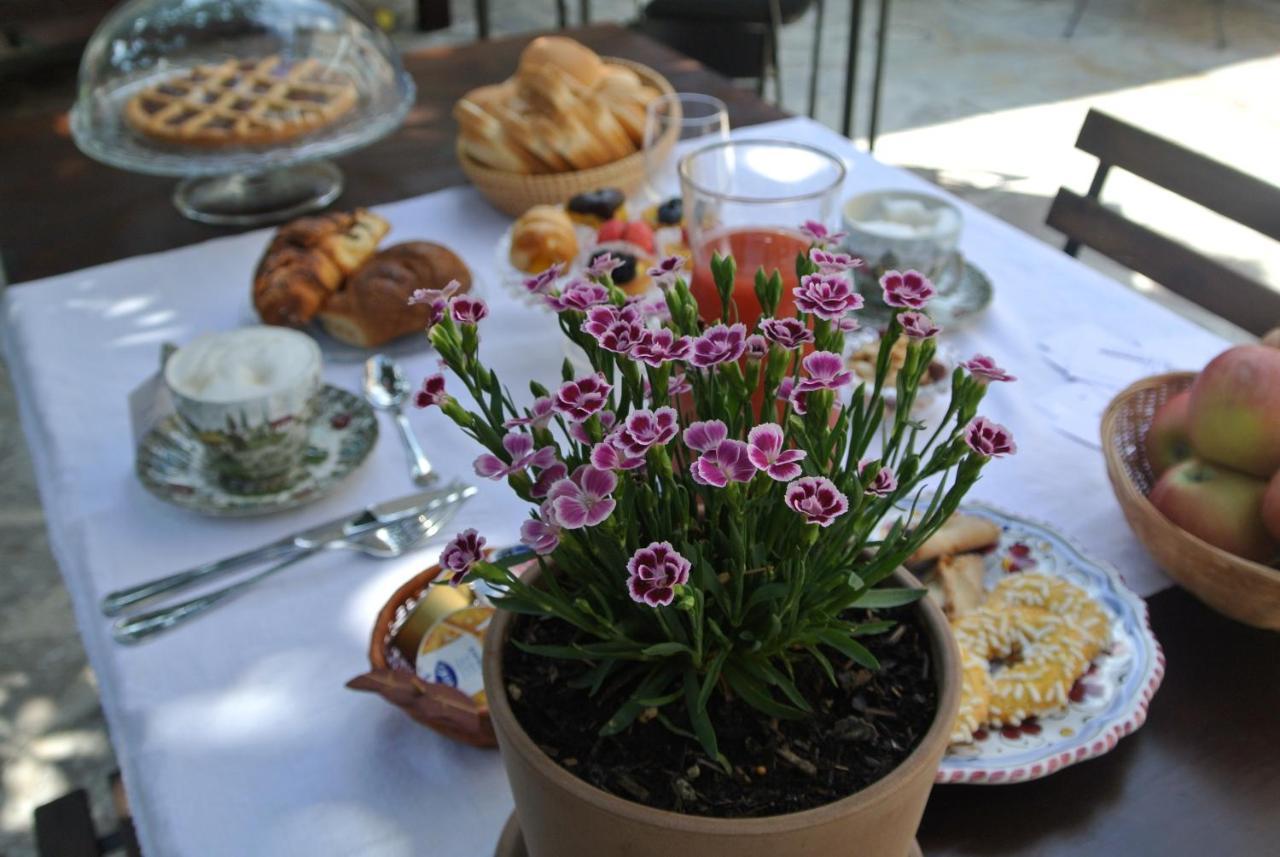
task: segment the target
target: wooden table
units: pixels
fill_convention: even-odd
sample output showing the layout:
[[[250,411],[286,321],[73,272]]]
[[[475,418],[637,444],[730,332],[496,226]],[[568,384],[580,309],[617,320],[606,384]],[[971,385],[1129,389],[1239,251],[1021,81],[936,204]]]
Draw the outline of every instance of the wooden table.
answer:
[[[1144,727],[1108,754],[1033,783],[995,786],[943,786],[934,790],[919,836],[928,855],[1256,855],[1276,853],[1280,845],[1280,635],[1251,630],[1220,617],[1175,587],[1149,599],[1154,630],[1166,649],[1169,670]],[[135,176],[103,167],[79,155],[66,135],[64,114],[32,116],[0,127],[0,163],[5,164],[7,200],[0,207],[0,243],[11,281],[21,281],[205,239],[228,231],[184,221],[169,204],[172,181]],[[426,51],[406,58],[419,86],[418,101],[404,128],[382,142],[341,161],[349,181],[342,205],[366,205],[416,195],[464,181],[453,159],[454,126],[448,111],[454,99],[469,87],[508,75],[526,39],[516,37],[463,48]],[[727,100],[736,126],[781,118],[780,112],[664,47],[615,27],[597,25],[574,34],[602,53],[634,59],[659,69],[680,90],[711,92]]]

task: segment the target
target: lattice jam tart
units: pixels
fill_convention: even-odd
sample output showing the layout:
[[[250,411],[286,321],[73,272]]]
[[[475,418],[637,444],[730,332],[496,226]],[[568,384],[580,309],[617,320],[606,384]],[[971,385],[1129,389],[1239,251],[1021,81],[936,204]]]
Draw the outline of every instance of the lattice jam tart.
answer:
[[[127,102],[124,113],[129,124],[141,134],[165,142],[209,147],[276,144],[329,126],[354,108],[358,100],[357,88],[347,76],[326,69],[318,60],[310,59],[288,65],[275,55],[259,59],[229,60],[220,64],[195,66],[142,90]]]

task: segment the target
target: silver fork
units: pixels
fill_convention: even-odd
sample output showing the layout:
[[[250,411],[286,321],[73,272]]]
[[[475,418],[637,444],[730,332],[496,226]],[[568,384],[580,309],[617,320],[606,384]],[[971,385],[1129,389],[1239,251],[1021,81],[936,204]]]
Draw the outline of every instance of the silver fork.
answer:
[[[452,520],[460,504],[452,504],[439,510],[431,517],[425,514],[399,521],[352,540],[340,540],[306,548],[280,562],[222,588],[177,604],[121,619],[113,626],[113,636],[119,643],[135,643],[177,626],[237,596],[258,583],[291,566],[325,549],[350,549],[381,558],[397,557],[416,547],[437,533]]]

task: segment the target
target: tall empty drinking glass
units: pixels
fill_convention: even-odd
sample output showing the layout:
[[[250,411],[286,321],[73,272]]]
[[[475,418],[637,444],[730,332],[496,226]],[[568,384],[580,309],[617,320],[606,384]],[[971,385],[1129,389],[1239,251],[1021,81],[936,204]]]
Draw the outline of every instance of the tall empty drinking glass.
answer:
[[[686,141],[701,140],[708,142],[729,140],[729,122],[727,109],[723,101],[712,96],[695,93],[673,93],[658,96],[647,106],[644,140],[646,171],[646,202],[653,203],[664,201],[680,193],[677,171],[677,160],[682,149],[687,149],[689,145]]]
[[[682,157],[679,167],[688,237],[694,261],[691,287],[706,322],[720,318],[721,305],[709,267],[713,254],[733,255],[738,266],[732,299],[739,319],[751,329],[762,313],[754,291],[754,279],[757,268],[780,272],[784,288],[777,314],[781,317],[794,315],[795,257],[807,250],[810,240],[800,229],[808,220],[832,229],[847,168],[838,157],[809,144],[761,139],[723,142],[704,147]]]

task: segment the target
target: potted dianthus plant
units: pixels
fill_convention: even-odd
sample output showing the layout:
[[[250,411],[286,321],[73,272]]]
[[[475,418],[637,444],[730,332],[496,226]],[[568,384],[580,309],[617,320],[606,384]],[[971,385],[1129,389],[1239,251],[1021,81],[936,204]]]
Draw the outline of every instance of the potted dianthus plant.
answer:
[[[487,450],[474,461],[478,475],[505,482],[532,507],[520,537],[533,554],[486,561],[485,539],[473,529],[458,534],[441,553],[442,580],[484,582],[499,609],[487,633],[483,666],[487,697],[527,850],[532,857],[826,855],[908,855],[959,702],[958,658],[945,620],[900,565],[954,511],[990,459],[1015,451],[1008,431],[977,413],[988,382],[1010,378],[981,354],[954,370],[946,415],[929,428],[911,417],[914,395],[935,353],[938,328],[923,310],[935,289],[918,272],[888,272],[880,282],[894,315],[882,336],[875,379],[855,386],[843,359],[843,339],[863,302],[848,280],[857,260],[825,248],[821,228],[810,226],[814,244],[795,260],[794,316],[775,317],[784,286],[779,271],[756,273],[753,300],[763,314],[752,330],[737,319],[734,259],[715,257],[711,266],[721,305],[700,311],[674,256],[648,272],[663,290],[658,300],[630,300],[609,279],[616,260],[602,255],[582,277],[564,278],[554,268],[524,284],[557,313],[559,327],[593,367],[583,374],[566,361],[557,390],[531,384],[531,398],[521,403],[483,363],[479,332],[488,309],[480,298],[431,291],[414,295],[435,308],[429,337],[455,379],[433,374],[418,393],[418,405],[438,407]],[[891,410],[884,395],[894,343],[908,339]],[[446,389],[456,382],[466,390],[472,411]]]

